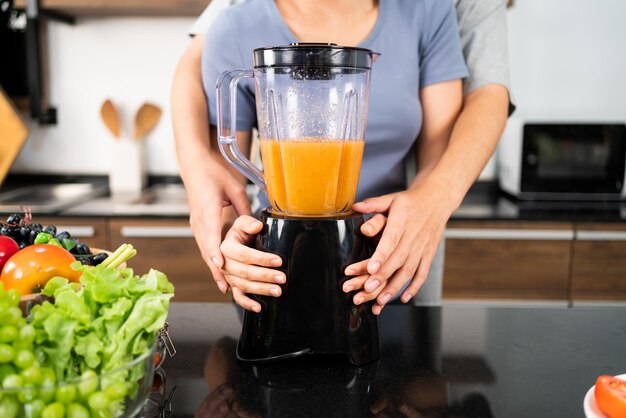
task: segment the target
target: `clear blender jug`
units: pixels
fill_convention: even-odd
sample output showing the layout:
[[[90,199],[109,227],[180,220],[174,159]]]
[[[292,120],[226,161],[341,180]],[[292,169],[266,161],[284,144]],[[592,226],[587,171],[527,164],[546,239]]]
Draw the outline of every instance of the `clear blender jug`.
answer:
[[[217,111],[219,146],[224,157],[250,180],[267,193],[273,211],[287,216],[326,217],[350,212],[356,194],[363,151],[368,101],[371,66],[377,54],[367,49],[339,46],[332,44],[294,44],[286,46],[260,48],[253,50],[254,70],[231,70],[222,74],[217,83]],[[236,142],[236,109],[237,83],[244,77],[254,77],[259,139],[264,171],[263,173],[241,153]]]

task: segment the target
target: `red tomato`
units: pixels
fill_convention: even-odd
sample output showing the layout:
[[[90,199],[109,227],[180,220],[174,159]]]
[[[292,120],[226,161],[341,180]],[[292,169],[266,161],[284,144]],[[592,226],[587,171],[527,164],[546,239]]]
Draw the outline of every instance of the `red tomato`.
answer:
[[[11,238],[4,235],[0,235],[0,270],[2,268],[11,256],[19,251],[19,247],[15,241]]]
[[[612,376],[605,375],[598,377],[595,386],[595,399],[600,410],[611,418],[622,418],[626,417],[626,381],[614,377]]]
[[[33,293],[37,293],[47,282],[51,278],[55,276],[60,276],[77,283],[81,273],[71,268],[70,264],[76,261],[73,255],[64,249],[54,245],[42,244],[28,246],[14,254],[5,264],[0,275],[0,280],[3,282],[5,290],[16,289],[23,295]]]

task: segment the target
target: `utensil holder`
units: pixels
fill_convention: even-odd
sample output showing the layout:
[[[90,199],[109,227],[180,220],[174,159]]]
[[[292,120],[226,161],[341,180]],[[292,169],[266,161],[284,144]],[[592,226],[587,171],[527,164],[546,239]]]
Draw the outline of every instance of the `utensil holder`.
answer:
[[[111,142],[111,160],[109,176],[109,187],[112,195],[139,195],[147,184],[147,162],[146,149],[144,141],[136,141],[126,137],[123,137],[119,139]]]

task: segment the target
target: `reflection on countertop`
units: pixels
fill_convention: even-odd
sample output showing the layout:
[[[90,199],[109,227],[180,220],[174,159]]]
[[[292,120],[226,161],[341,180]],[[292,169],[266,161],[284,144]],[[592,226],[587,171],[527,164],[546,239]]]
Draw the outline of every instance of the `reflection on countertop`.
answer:
[[[48,176],[27,175],[23,176],[10,176],[0,189],[0,213],[20,212],[20,206],[30,206],[34,214],[89,217],[94,216],[117,217],[117,216],[188,217],[189,211],[186,191],[180,179],[175,176],[155,176],[150,178],[149,185],[140,195],[110,195],[107,184],[107,178],[102,176]],[[620,222],[626,220],[626,201],[589,201],[585,202],[565,201],[521,201],[501,192],[495,181],[480,181],[473,185],[461,205],[452,215],[452,220],[512,220]],[[251,200],[257,190],[256,186],[249,184],[246,189]]]
[[[173,303],[169,315],[170,333],[179,354],[165,362],[169,387],[178,386],[173,400],[172,417],[387,417],[582,417],[584,396],[599,374],[618,374],[626,371],[626,360],[621,349],[626,343],[625,308],[507,308],[468,306],[418,307],[397,304],[386,307],[378,320],[381,333],[381,359],[361,367],[350,366],[344,358],[328,356],[309,356],[268,364],[247,363],[236,360],[235,349],[241,326],[241,312],[232,304]]]

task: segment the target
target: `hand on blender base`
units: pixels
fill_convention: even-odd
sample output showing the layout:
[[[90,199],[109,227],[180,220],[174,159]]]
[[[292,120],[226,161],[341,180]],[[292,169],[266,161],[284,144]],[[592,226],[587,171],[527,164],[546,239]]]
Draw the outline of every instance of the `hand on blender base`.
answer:
[[[219,269],[223,264],[223,258],[219,248],[222,239],[223,221],[225,217],[223,213],[225,208],[231,206],[235,213],[242,214],[250,214],[250,208],[244,186],[226,168],[215,162],[209,162],[199,166],[206,166],[210,174],[198,170],[197,181],[185,181],[189,196],[190,216],[190,226],[204,260],[211,270],[214,280],[222,293],[226,293],[229,288],[228,282]]]
[[[220,249],[224,257],[224,263],[221,267],[224,275],[232,289],[235,302],[244,308],[259,313],[261,309],[261,305],[247,296],[246,293],[277,297],[281,295],[283,289],[277,284],[283,284],[287,281],[284,273],[274,269],[283,263],[279,256],[254,249],[249,247],[264,225],[260,221],[250,216],[244,215],[237,218],[221,244]]]
[[[371,258],[347,267],[345,273],[356,277],[346,282],[343,287],[364,288],[354,296],[355,305],[368,300],[377,299],[372,309],[374,314],[378,315],[386,304],[409,282],[401,297],[401,302],[406,303],[415,296],[426,279],[434,256],[442,236],[448,217],[446,211],[441,210],[436,195],[421,188],[416,188],[403,192],[395,193],[355,203],[353,209],[362,213],[377,213],[361,227],[362,234],[371,237],[383,232],[375,251]]]

